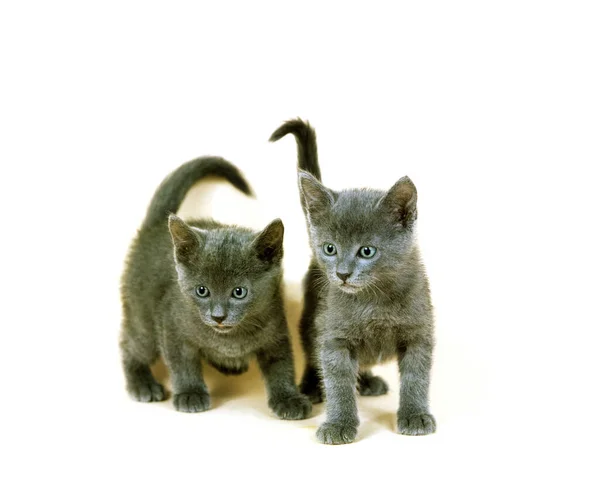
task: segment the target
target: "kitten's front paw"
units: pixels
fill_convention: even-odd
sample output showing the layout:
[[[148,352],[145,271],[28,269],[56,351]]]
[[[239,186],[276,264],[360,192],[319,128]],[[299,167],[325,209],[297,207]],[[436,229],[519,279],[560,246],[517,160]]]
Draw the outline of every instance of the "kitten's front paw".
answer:
[[[363,396],[376,396],[385,395],[388,391],[388,385],[380,376],[366,375],[359,376],[358,386],[359,394]]]
[[[140,382],[142,383],[137,383],[128,387],[128,392],[134,400],[141,402],[154,402],[163,401],[165,398],[165,392],[163,386],[155,382]]]
[[[321,443],[334,445],[351,443],[355,440],[357,433],[357,426],[349,424],[324,422],[317,431],[316,436]]]
[[[414,414],[416,415],[404,416],[398,416],[398,433],[405,435],[410,435],[414,436],[419,435],[426,435],[434,433],[436,429],[436,422],[434,418],[431,414]]]
[[[189,413],[196,413],[205,411],[210,408],[210,397],[207,392],[198,391],[194,392],[189,392],[176,394],[174,397],[174,405],[177,411]]]
[[[312,409],[312,405],[309,399],[305,395],[297,394],[290,397],[275,400],[269,402],[270,407],[279,418],[289,420],[298,420],[307,418],[310,414]]]

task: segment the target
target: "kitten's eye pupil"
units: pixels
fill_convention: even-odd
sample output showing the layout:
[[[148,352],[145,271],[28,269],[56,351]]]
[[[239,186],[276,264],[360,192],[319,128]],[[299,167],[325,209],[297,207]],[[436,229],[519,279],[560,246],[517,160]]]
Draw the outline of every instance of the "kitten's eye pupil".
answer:
[[[247,289],[243,287],[237,287],[233,289],[232,294],[233,297],[239,299],[246,297],[247,293]]]
[[[207,297],[209,294],[209,290],[204,286],[198,286],[196,289],[196,293],[198,296],[199,297]]]
[[[325,254],[329,256],[335,255],[337,251],[335,246],[334,245],[330,243],[326,243],[323,247]]]
[[[373,247],[365,246],[366,247],[362,247],[359,251],[359,255],[364,258],[372,258],[375,254],[377,250],[377,249]]]

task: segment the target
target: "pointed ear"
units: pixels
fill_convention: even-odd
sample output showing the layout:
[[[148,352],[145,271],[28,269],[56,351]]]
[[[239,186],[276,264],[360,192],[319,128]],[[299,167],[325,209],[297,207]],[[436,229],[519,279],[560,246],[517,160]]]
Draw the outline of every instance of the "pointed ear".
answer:
[[[188,261],[194,257],[197,254],[201,244],[199,236],[181,219],[172,213],[169,217],[168,224],[169,229],[175,250],[175,256],[177,260],[183,262]]]
[[[275,219],[261,232],[258,235],[253,242],[252,245],[260,260],[270,262],[279,261],[283,256],[283,243],[284,227],[282,221],[279,219]]]
[[[298,175],[300,192],[303,210],[311,222],[319,219],[328,213],[334,202],[335,198],[332,191],[327,188],[311,174],[303,171],[299,171]]]
[[[380,206],[390,214],[395,222],[399,222],[405,227],[409,227],[417,219],[417,190],[413,182],[406,176],[396,182],[380,202]]]

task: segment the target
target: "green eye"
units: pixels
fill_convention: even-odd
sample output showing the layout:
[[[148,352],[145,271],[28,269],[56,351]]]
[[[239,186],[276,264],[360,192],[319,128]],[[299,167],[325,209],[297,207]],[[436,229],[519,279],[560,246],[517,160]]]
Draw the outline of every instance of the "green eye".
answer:
[[[359,256],[363,258],[367,259],[371,258],[376,254],[377,250],[375,247],[367,246],[365,246],[360,248],[359,252]]]
[[[235,287],[232,292],[232,296],[237,299],[242,299],[246,297],[247,293],[248,292],[246,288],[242,287]]]
[[[208,289],[204,286],[197,286],[196,289],[196,295],[199,297],[203,298],[208,297],[210,293]]]
[[[328,256],[332,256],[336,254],[337,252],[336,246],[330,243],[325,243],[323,246],[323,250],[326,255]]]

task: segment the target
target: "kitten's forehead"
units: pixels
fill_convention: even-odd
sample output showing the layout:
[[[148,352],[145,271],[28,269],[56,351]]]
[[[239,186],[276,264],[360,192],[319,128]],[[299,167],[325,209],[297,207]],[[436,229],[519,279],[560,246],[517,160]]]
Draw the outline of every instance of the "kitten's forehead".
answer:
[[[382,191],[367,189],[349,189],[339,192],[330,213],[328,227],[332,233],[334,233],[340,237],[346,237],[352,235],[368,234],[373,234],[379,231],[381,227],[380,212],[378,206],[382,198],[386,194]]]
[[[239,228],[233,229],[224,229],[212,230],[204,233],[205,242],[202,251],[200,269],[206,274],[216,278],[237,277],[247,275],[256,262],[250,245],[255,238],[255,233],[249,230]]]

